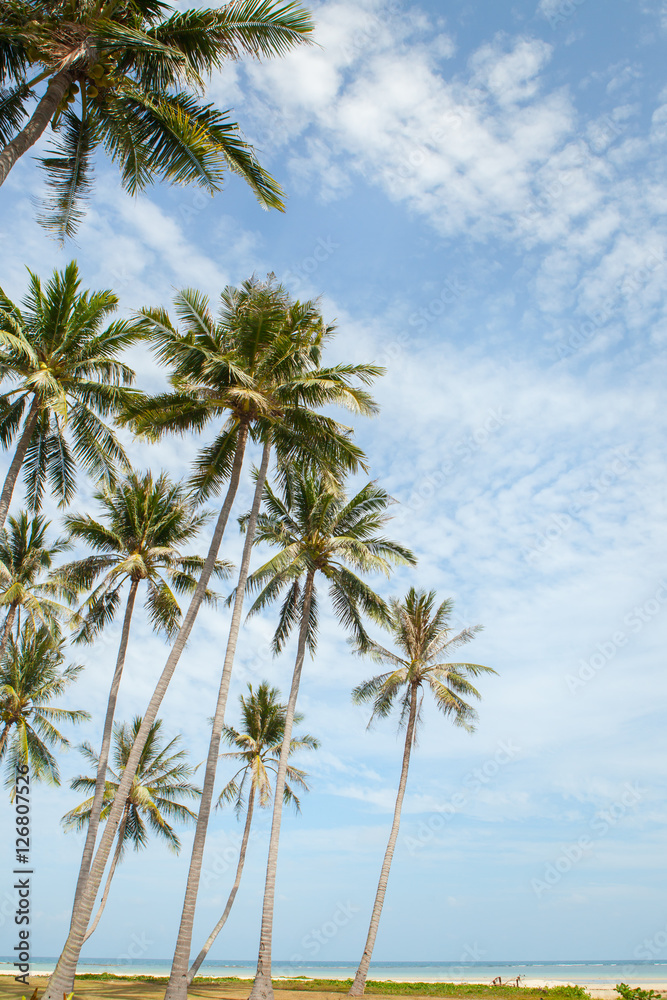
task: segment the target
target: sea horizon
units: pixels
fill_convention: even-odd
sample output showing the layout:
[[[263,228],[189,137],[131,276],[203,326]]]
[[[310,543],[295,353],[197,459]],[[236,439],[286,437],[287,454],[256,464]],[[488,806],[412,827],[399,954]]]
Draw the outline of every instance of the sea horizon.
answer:
[[[369,979],[409,982],[453,982],[487,983],[499,976],[504,980],[520,976],[527,981],[538,981],[542,984],[566,984],[612,986],[627,980],[656,985],[667,982],[667,962],[630,959],[613,960],[511,961],[448,962],[436,961],[379,961],[371,963]],[[108,973],[118,975],[143,975],[168,976],[172,959],[132,959],[95,957],[80,960],[79,974]],[[358,963],[352,960],[297,962],[275,960],[273,964],[273,978],[299,978],[346,979],[352,977]],[[253,978],[257,963],[249,961],[221,959],[204,961],[200,974],[221,977]],[[49,973],[55,965],[56,957],[34,957],[31,963],[31,976]],[[13,969],[11,956],[0,956],[0,974],[9,974]]]

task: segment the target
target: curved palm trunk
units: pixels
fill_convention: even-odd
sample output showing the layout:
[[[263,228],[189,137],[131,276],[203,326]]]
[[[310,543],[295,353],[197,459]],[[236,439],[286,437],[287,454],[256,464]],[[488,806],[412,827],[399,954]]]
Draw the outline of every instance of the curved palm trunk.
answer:
[[[240,883],[246,855],[254,808],[254,788],[251,784],[246,818],[237,867],[235,880],[222,915],[207,939],[199,954],[189,969],[187,977],[187,986],[190,986],[210,949],[227,920],[235,899]]]
[[[17,607],[16,603],[13,602],[10,606],[9,610],[7,614],[3,628],[2,635],[0,639],[0,659],[4,653],[15,618]]]
[[[40,414],[40,404],[37,395],[33,395],[33,399],[30,406],[24,423],[23,430],[9,468],[0,496],[0,529],[4,526],[11,502],[16,483]]]
[[[402,766],[391,831],[383,862],[366,942],[361,961],[348,995],[356,997],[363,996],[370,963],[378,929],[386,891],[390,869],[399,830],[402,806],[407,780],[417,712],[417,685],[413,684],[410,697],[410,707]]]
[[[237,585],[228,640],[211,735],[203,785],[180,925],[165,1000],[174,1000],[187,997],[188,970],[196,904],[208,824],[212,800],[224,718],[232,670],[241,622],[244,597],[257,521],[269,463],[271,448],[270,435],[265,442],[250,515],[246,528],[246,535]]]
[[[98,849],[91,864],[88,880],[73,911],[69,934],[42,1000],[61,1000],[62,994],[72,992],[77,963],[94,904],[133,779],[150,730],[191,632],[213,571],[229,515],[238,486],[248,433],[247,424],[241,424],[229,487],[215,527],[208,554],[194,593],[180,629],[144,715],[142,724],[132,747],[103,832]]]
[[[249,1000],[266,1000],[274,996],[271,978],[272,936],[276,874],[284,792],[294,717],[306,647],[307,634],[314,583],[314,570],[310,570],[306,578],[297,652],[286,713],[284,733],[276,777],[272,822],[267,865],[257,970]]]
[[[75,893],[74,909],[76,909],[89,873],[98,831],[106,783],[107,769],[117,697],[125,662],[132,617],[139,581],[133,579],[128,595],[114,674],[110,688],[96,777],[95,789],[88,827]],[[98,913],[93,929],[100,918]],[[84,940],[91,934],[90,930]]]
[[[51,78],[46,91],[38,103],[36,108],[27,124],[4,148],[0,156],[0,186],[4,182],[10,171],[18,159],[40,138],[56,111],[72,80],[71,74],[66,71],[62,71]]]
[[[127,804],[118,832],[117,845],[109,871],[98,911],[84,938],[84,944],[97,928],[107,901],[112,879],[120,857],[129,807]]]

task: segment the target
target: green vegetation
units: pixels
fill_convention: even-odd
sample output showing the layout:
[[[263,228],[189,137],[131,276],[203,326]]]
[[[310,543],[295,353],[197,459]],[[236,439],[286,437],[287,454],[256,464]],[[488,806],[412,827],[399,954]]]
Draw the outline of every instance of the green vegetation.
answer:
[[[639,987],[633,988],[623,983],[615,985],[616,992],[625,1000],[657,1000],[661,997],[660,993],[650,989],[646,990]]]

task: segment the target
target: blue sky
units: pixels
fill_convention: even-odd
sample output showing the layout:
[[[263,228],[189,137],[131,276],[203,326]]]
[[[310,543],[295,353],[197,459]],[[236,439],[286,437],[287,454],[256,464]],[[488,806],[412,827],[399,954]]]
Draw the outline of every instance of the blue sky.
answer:
[[[378,960],[630,959],[667,924],[664,869],[667,568],[665,564],[664,440],[667,81],[664,77],[667,7],[661,0],[402,3],[332,1],[315,5],[318,45],[266,65],[229,66],[208,88],[211,98],[234,111],[289,195],[287,214],[265,214],[235,179],[213,201],[194,189],[160,188],[130,200],[107,163],[99,161],[96,194],[75,246],[59,251],[33,220],[41,178],[27,156],[2,188],[3,288],[18,299],[24,289],[26,264],[42,274],[76,256],[89,287],[114,287],[125,310],[168,302],[173,288],[192,285],[215,297],[225,283],[273,270],[298,296],[322,296],[323,313],[340,329],[330,359],[380,362],[388,372],[376,389],[383,413],[356,427],[373,472],[397,501],[391,532],[419,554],[419,567],[377,585],[398,595],[413,583],[455,598],[459,621],[486,626],[468,652],[500,673],[483,681],[478,732],[472,737],[453,730],[427,706],[375,955]],[[305,762],[314,780],[301,817],[285,820],[278,887],[275,956],[354,960],[360,955],[392,810],[402,747],[391,722],[366,732],[366,713],[350,704],[349,692],[373,667],[351,657],[332,617],[326,615],[317,659],[305,671],[301,708],[323,748]],[[170,956],[181,905],[188,851],[176,860],[156,846],[121,865],[105,916],[85,953],[113,958],[126,953],[134,933],[150,941],[144,957]],[[35,793],[34,818],[38,849],[34,954],[55,954],[64,938],[80,841],[57,823],[76,800],[66,787]],[[162,709],[166,726],[185,735],[195,761],[202,760],[228,617],[204,611]],[[210,957],[253,958],[258,938],[267,820],[261,820],[233,917]],[[244,685],[266,677],[287,689],[291,654],[273,662],[266,652],[273,620],[269,614],[244,628],[228,717]],[[143,709],[166,652],[138,619],[118,714],[125,719]],[[117,631],[95,649],[70,700],[101,718]],[[169,441],[157,448],[131,443],[135,463],[185,476],[192,447]],[[203,887],[195,944],[216,920],[231,881],[229,870]],[[239,833],[233,817],[219,811],[213,819],[206,864],[209,873]],[[352,917],[315,955],[304,945],[306,935],[330,921],[342,904]],[[161,377],[146,353],[133,355],[142,385],[158,387]],[[65,777],[80,772],[74,751],[61,761]],[[238,538],[229,536],[226,556],[238,556]],[[79,509],[90,503],[90,488],[82,483]],[[237,511],[248,505],[247,481]]]

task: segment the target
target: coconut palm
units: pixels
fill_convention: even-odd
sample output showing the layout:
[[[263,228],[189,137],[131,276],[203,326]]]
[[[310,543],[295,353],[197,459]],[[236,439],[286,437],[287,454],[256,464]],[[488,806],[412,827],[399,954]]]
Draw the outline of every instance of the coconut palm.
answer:
[[[107,487],[94,496],[102,511],[102,520],[96,520],[90,515],[68,515],[64,520],[71,540],[83,544],[94,553],[61,568],[56,577],[68,591],[92,590],[79,613],[82,622],[76,641],[91,642],[114,619],[120,607],[123,589],[128,585],[124,616],[115,668],[110,689],[98,763],[97,782],[77,884],[77,893],[81,893],[89,871],[100,819],[117,697],[125,662],[134,607],[140,586],[145,585],[145,608],[152,626],[173,638],[181,615],[178,597],[193,594],[204,560],[201,556],[183,554],[181,548],[192,541],[209,518],[209,513],[197,513],[187,498],[183,486],[174,484],[165,473],[154,479],[151,472],[143,474],[131,470],[114,488]],[[212,573],[221,579],[229,575],[230,565],[218,560]],[[203,600],[214,603],[216,595],[207,589]]]
[[[53,192],[42,221],[62,238],[74,234],[92,183],[92,165],[96,149],[102,146],[119,168],[124,189],[133,194],[158,178],[181,184],[195,183],[212,194],[220,188],[226,167],[243,177],[264,207],[283,208],[280,188],[261,166],[230,115],[201,100],[204,79],[229,59],[280,55],[307,39],[314,26],[307,11],[296,3],[278,3],[273,0],[234,0],[219,8],[181,11],[160,0],[120,0],[114,3],[90,3],[85,0],[15,0],[3,5],[0,25],[0,138],[5,146],[0,156],[0,185],[18,159],[35,144],[50,123],[56,140],[41,161]],[[40,95],[36,108],[28,119],[30,103]]]
[[[47,628],[56,640],[60,637],[59,619],[68,613],[68,609],[53,599],[62,589],[54,583],[52,570],[54,558],[67,548],[67,543],[61,538],[49,544],[46,537],[50,522],[40,515],[30,518],[26,512],[21,512],[17,518],[9,517],[8,526],[0,530],[0,606],[5,612],[5,618],[0,635],[0,659],[4,651],[15,623],[18,636],[21,630],[21,610],[35,630],[41,625]],[[70,598],[74,598],[74,592],[68,588]]]
[[[136,851],[147,847],[149,827],[175,854],[180,852],[181,843],[169,821],[192,822],[197,816],[182,801],[197,798],[201,791],[189,781],[196,769],[187,764],[187,750],[178,748],[181,738],[178,734],[166,744],[162,732],[162,719],[155,719],[141,755],[140,764],[126,800],[122,819],[117,831],[116,846],[97,914],[86,934],[86,940],[96,929],[107,901],[110,887],[117,865],[130,843]],[[104,802],[101,819],[105,820],[142,720],[137,716],[130,725],[117,723],[114,727],[113,767],[106,767]],[[79,775],[69,782],[74,791],[94,792],[101,759],[90,744],[84,743],[78,748],[96,772],[94,777]],[[81,829],[89,825],[94,809],[94,794],[65,815],[62,821],[66,829]]]
[[[240,696],[243,729],[239,731],[229,725],[223,728],[223,741],[236,749],[222,754],[221,758],[238,762],[242,765],[225,786],[219,796],[218,804],[233,803],[238,816],[245,807],[245,820],[234,883],[221,916],[188,972],[188,986],[192,983],[201,965],[228,918],[240,885],[252,823],[255,801],[262,808],[268,808],[272,799],[271,774],[276,774],[284,731],[286,706],[280,703],[280,692],[263,681],[255,691],[248,684],[248,694]],[[306,772],[288,764],[282,799],[300,812],[300,803],[293,786],[307,791]],[[308,733],[290,741],[290,755],[300,751],[317,749],[320,743]],[[298,714],[294,719],[297,724],[303,720]]]
[[[102,326],[117,307],[117,297],[109,290],[94,292],[82,291],[76,262],[70,263],[63,272],[55,271],[44,288],[38,276],[29,271],[28,291],[20,308],[0,289],[0,379],[15,384],[0,395],[0,441],[6,449],[19,437],[0,497],[0,528],[4,525],[19,473],[24,466],[27,506],[39,510],[47,484],[62,506],[68,504],[75,494],[77,464],[98,480],[114,481],[117,463],[126,464],[125,454],[112,429],[101,418],[115,415],[128,398],[135,373],[117,358],[141,333],[126,321],[117,320]]]
[[[248,572],[253,531],[273,445],[281,462],[299,457],[306,463],[320,462],[355,469],[361,464],[363,454],[349,439],[349,432],[330,417],[315,413],[315,407],[334,402],[344,403],[358,412],[375,412],[368,394],[354,383],[368,383],[383,370],[373,366],[341,366],[324,370],[320,366],[321,344],[332,333],[315,310],[290,301],[286,291],[272,280],[246,282],[241,289],[226,289],[219,323],[213,321],[206,298],[195,292],[180,293],[176,305],[187,330],[181,335],[162,310],[143,312],[144,331],[153,335],[161,360],[172,367],[173,394],[142,400],[127,408],[126,418],[136,430],[156,438],[169,431],[201,430],[211,421],[230,415],[209,452],[208,473],[201,460],[197,465],[195,486],[201,499],[216,492],[229,480],[202,573],[178,634],[148,706],[80,900],[75,900],[70,931],[43,1000],[60,1000],[61,992],[71,992],[80,950],[131,780],[142,748],[194,624],[210,578],[238,486],[248,436],[262,445],[262,457],[239,572],[238,596],[232,616],[211,737],[175,963],[180,991],[186,990],[192,926],[230,676],[240,626],[244,588]]]
[[[373,706],[370,725],[375,719],[388,716],[396,704],[400,704],[400,724],[406,731],[402,766],[391,831],[383,862],[366,943],[361,961],[348,995],[355,996],[363,995],[384,900],[389,873],[399,829],[402,805],[406,787],[412,747],[415,743],[424,691],[430,690],[438,709],[458,727],[473,731],[476,712],[465,699],[481,697],[468,678],[496,672],[491,668],[473,663],[445,662],[441,659],[472,639],[481,630],[481,626],[468,627],[455,634],[451,622],[453,603],[449,598],[436,607],[436,594],[411,588],[403,602],[396,600],[390,602],[386,627],[398,651],[394,653],[372,640],[356,647],[358,651],[389,667],[388,671],[374,677],[355,688],[353,698],[356,703],[372,702]]]
[[[78,723],[91,717],[87,711],[54,708],[51,703],[60,697],[75,680],[83,668],[79,665],[68,665],[63,669],[64,657],[63,644],[55,641],[49,628],[42,626],[34,629],[28,624],[17,639],[10,635],[0,665],[0,760],[6,759],[6,787],[14,789],[16,769],[21,766],[29,766],[31,779],[55,785],[60,785],[59,768],[51,749],[68,749],[69,741],[55,726],[63,722]]]
[[[316,473],[286,472],[281,498],[267,484],[264,495],[265,513],[259,516],[256,542],[279,548],[279,552],[253,573],[248,582],[249,590],[260,590],[249,612],[253,615],[284,595],[273,643],[274,653],[280,653],[292,632],[298,627],[298,643],[277,775],[267,867],[257,971],[250,997],[272,997],[271,958],[274,900],[284,787],[292,729],[306,647],[315,654],[319,616],[316,581],[321,574],[327,584],[333,610],[340,623],[351,632],[361,647],[368,641],[362,614],[381,620],[385,614],[384,603],[357,573],[379,572],[389,575],[392,565],[414,564],[416,560],[410,551],[380,534],[387,521],[391,499],[385,491],[373,483],[368,483],[349,499],[341,484],[334,485]]]

